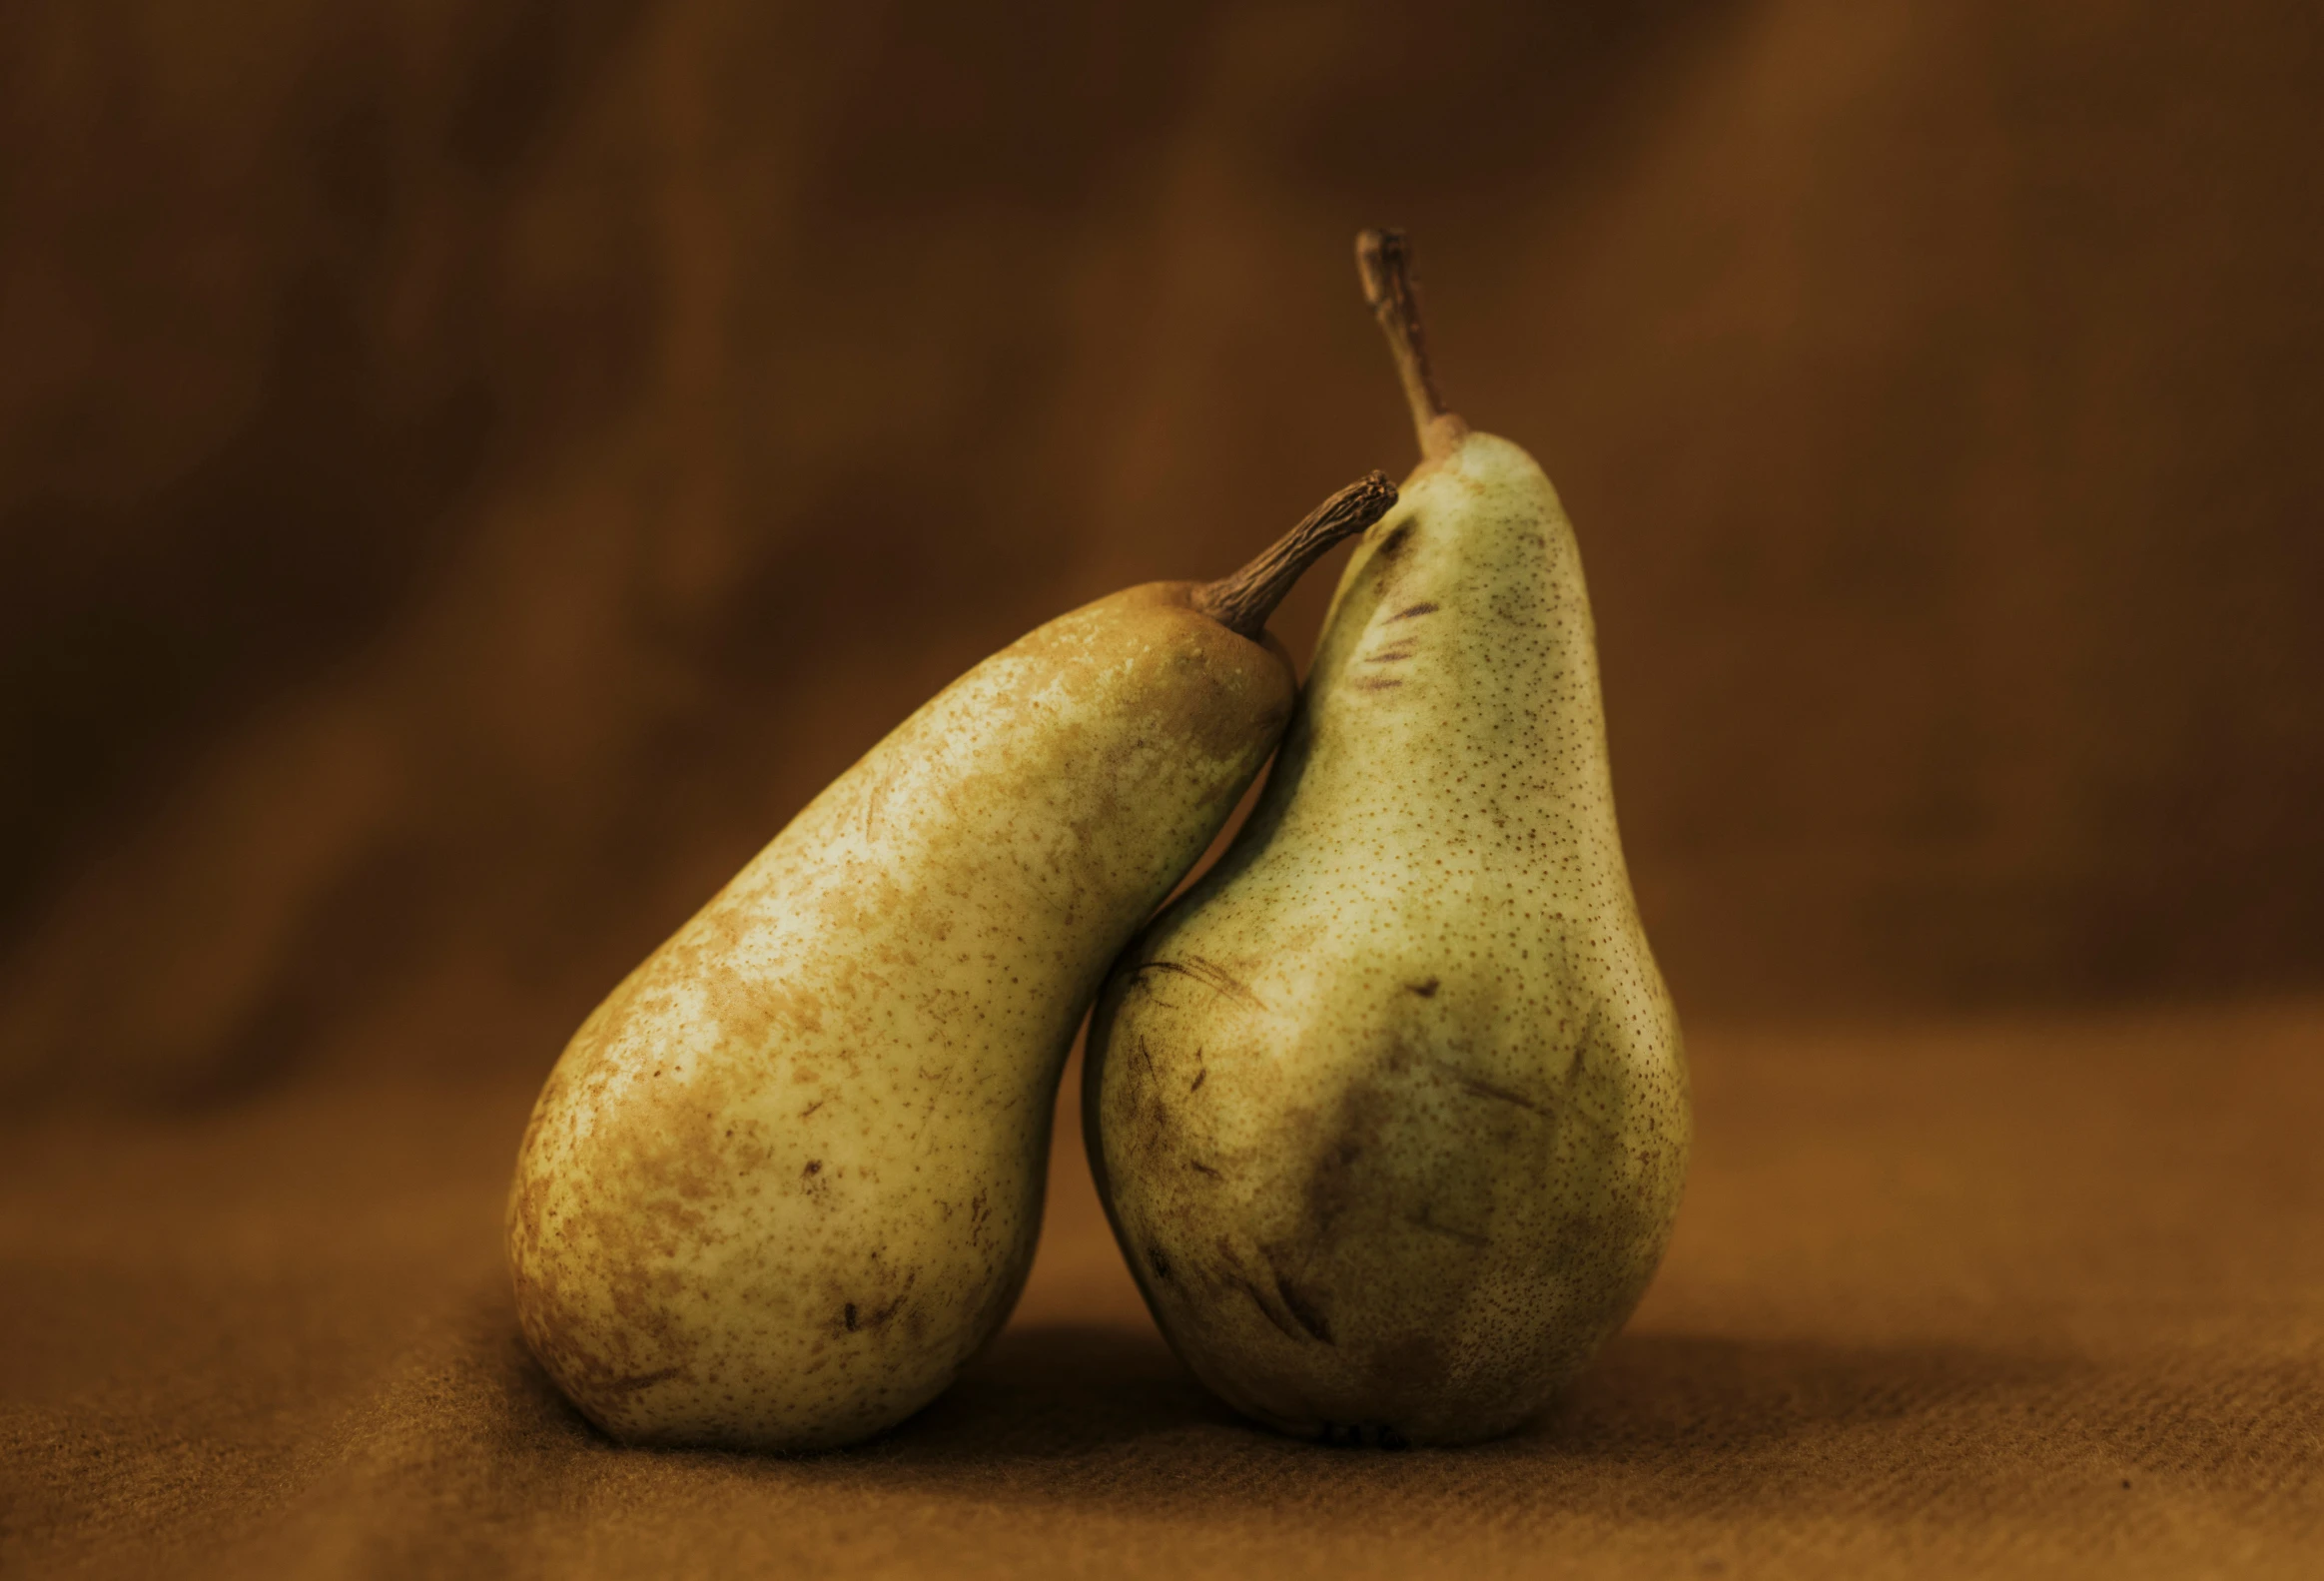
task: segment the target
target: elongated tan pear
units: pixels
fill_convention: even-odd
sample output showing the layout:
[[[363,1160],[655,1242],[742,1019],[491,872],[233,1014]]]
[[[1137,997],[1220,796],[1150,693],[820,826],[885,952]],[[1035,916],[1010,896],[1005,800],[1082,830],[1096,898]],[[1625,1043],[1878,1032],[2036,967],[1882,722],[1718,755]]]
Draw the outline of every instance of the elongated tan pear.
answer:
[[[1296,575],[1330,544],[1376,520],[1395,490],[1377,473],[1339,493],[1235,578],[1136,586],[1057,619],[981,664],[916,713],[831,786],[588,1017],[550,1074],[523,1139],[507,1213],[508,1244],[522,1331],[542,1365],[592,1422],[624,1441],[804,1449],[848,1443],[894,1423],[929,1402],[999,1327],[1023,1286],[1039,1229],[1055,1093],[1070,1044],[1108,964],[1205,848],[1275,744],[1295,698],[1293,669],[1263,622]]]
[[[1635,911],[1615,823],[1590,611],[1574,534],[1547,477],[1517,444],[1471,430],[1436,397],[1399,237],[1370,232],[1358,243],[1366,290],[1393,344],[1425,457],[1346,567],[1301,703],[1257,808],[1220,863],[1138,939],[1111,976],[1093,1024],[1084,1101],[1092,1165],[1124,1250],[1160,1325],[1197,1376],[1232,1405],[1285,1431],[1338,1441],[1459,1443],[1505,1433],[1535,1414],[1625,1320],[1659,1263],[1680,1195],[1691,1132],[1680,1028]]]

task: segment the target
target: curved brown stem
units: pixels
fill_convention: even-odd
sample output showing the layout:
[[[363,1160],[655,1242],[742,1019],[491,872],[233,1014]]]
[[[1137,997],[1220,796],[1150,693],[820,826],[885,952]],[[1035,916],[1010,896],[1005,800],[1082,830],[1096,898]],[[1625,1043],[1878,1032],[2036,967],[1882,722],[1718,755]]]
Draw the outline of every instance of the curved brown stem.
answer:
[[[1357,235],[1356,255],[1365,296],[1390,345],[1424,456],[1434,459],[1449,451],[1466,429],[1466,424],[1445,405],[1434,382],[1408,247],[1401,231],[1368,228]]]
[[[1397,502],[1398,489],[1383,472],[1377,470],[1332,494],[1282,538],[1239,571],[1196,589],[1190,607],[1253,641],[1263,632],[1267,619],[1301,574],[1336,543],[1369,527]]]

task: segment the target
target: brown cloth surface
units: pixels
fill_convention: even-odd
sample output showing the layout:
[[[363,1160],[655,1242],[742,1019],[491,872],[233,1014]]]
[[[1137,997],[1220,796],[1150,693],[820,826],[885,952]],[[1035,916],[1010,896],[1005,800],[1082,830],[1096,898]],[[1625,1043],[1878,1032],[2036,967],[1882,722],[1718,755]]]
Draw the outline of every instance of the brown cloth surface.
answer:
[[[2324,1319],[2324,9],[2307,0],[2168,7],[2095,0],[1287,0],[791,5],[762,0],[12,0],[0,6],[0,1573],[855,1573],[2317,1574]],[[1224,573],[1337,485],[1412,448],[1347,253],[1359,225],[1411,228],[1447,395],[1541,456],[1576,518],[1597,615],[1625,852],[1697,1054],[1702,1145],[1671,1259],[1634,1325],[1538,1431],[1470,1454],[1333,1454],[1254,1433],[1204,1403],[1146,1324],[1063,1135],[1043,1259],[1013,1328],[958,1390],[880,1444],[810,1461],[621,1452],[590,1436],[522,1358],[497,1257],[497,1205],[529,1095],[585,1011],[817,790],[942,683],[1044,618],[1139,579]],[[1305,653],[1336,566],[1327,562],[1274,622]]]
[[[1699,1151],[1675,1244],[1636,1320],[1541,1425],[1509,1441],[1460,1452],[1339,1450],[1275,1438],[1208,1403],[1148,1323],[1098,1212],[1069,1119],[1061,1124],[1048,1234],[1025,1302],[993,1350],[939,1403],[870,1446],[802,1459],[620,1449],[565,1407],[515,1339],[496,1223],[525,1092],[509,1087],[295,1090],[208,1122],[9,1135],[0,1172],[0,1572],[41,1574],[75,1560],[130,1573],[632,1576],[2191,1575],[2314,1577],[2324,1548],[2324,1011],[2311,1002],[2219,1011],[1698,1037]]]

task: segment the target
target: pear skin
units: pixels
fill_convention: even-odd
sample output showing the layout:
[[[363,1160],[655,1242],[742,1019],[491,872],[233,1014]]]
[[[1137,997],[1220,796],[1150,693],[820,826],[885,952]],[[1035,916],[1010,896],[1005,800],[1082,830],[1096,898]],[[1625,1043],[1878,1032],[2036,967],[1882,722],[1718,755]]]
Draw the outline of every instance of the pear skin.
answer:
[[[913,715],[832,785],[594,1011],[555,1064],[524,1135],[507,1210],[508,1245],[522,1332],[547,1372],[592,1422],[624,1441],[811,1450],[859,1440],[930,1402],[1001,1325],[1025,1281],[1039,1229],[1055,1093],[1074,1034],[1113,957],[1204,850],[1275,744],[1294,702],[1293,669],[1262,624],[1275,599],[1324,546],[1374,520],[1395,493],[1378,475],[1342,492],[1238,579],[1137,586],[1058,618],[981,664]]]
[[[1198,1378],[1236,1408],[1284,1431],[1328,1441],[1453,1444],[1496,1437],[1532,1418],[1622,1324],[1651,1280],[1676,1216],[1692,1131],[1680,1028],[1633,903],[1614,814],[1590,609],[1575,537],[1551,483],[1524,450],[1446,414],[1402,346],[1420,339],[1404,282],[1406,325],[1392,325],[1428,456],[1346,567],[1302,698],[1257,809],[1219,864],[1148,928],[1111,974],[1093,1022],[1084,1096],[1091,1161],[1118,1236],[1160,1326]]]

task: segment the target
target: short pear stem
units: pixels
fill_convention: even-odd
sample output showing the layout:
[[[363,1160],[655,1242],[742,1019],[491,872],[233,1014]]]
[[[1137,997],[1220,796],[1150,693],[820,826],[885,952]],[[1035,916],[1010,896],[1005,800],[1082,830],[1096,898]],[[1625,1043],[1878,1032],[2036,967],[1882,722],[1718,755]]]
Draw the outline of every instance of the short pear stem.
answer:
[[[1368,228],[1358,235],[1355,251],[1366,300],[1388,341],[1412,414],[1423,457],[1434,460],[1449,452],[1467,430],[1467,424],[1445,405],[1434,381],[1408,246],[1401,231]]]
[[[1194,593],[1191,607],[1246,638],[1256,640],[1264,630],[1267,619],[1298,578],[1333,545],[1369,527],[1394,505],[1399,491],[1384,473],[1376,470],[1328,497],[1282,538],[1239,571],[1203,586]]]

